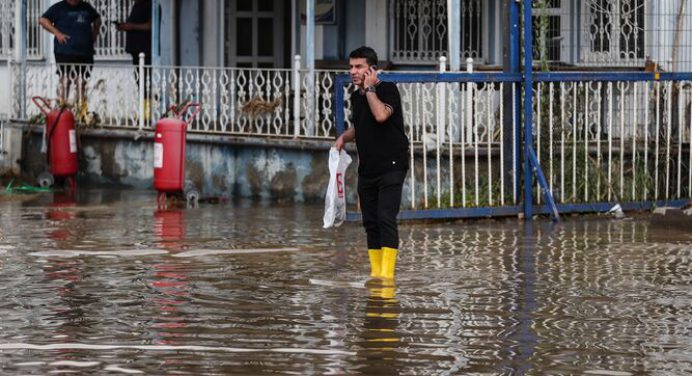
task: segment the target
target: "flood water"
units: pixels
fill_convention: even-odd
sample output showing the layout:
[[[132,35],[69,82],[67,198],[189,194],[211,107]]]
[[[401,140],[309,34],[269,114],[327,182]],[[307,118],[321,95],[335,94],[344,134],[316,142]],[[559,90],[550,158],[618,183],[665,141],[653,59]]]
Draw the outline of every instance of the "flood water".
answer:
[[[692,219],[641,215],[622,220],[599,217],[569,217],[556,226],[543,219],[530,225],[515,219],[401,224],[402,244],[395,287],[365,285],[369,270],[364,234],[358,223],[348,223],[336,230],[321,229],[322,206],[265,204],[244,201],[165,211],[157,210],[153,192],[83,190],[76,199],[58,194],[44,194],[30,200],[0,199],[0,375],[84,374],[209,375],[242,374],[397,374],[679,375],[692,373]]]

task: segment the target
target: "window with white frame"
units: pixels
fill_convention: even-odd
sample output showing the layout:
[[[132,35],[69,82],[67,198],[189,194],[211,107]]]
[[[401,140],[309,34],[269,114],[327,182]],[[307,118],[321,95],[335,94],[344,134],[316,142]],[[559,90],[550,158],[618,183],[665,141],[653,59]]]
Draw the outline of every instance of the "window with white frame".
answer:
[[[27,0],[27,4],[26,15],[27,19],[26,26],[27,24],[26,36],[27,58],[38,58],[42,57],[43,51],[43,33],[45,32],[39,24],[38,20],[45,10],[43,9],[44,0]]]
[[[643,60],[645,56],[645,20],[646,0],[584,0],[582,14],[583,21],[582,32],[583,36],[582,57],[583,62],[613,63],[634,62]]]
[[[4,0],[0,2],[0,58],[11,58],[14,52],[16,31],[16,21],[15,17],[17,4],[16,0]],[[26,17],[26,24],[27,28],[26,35],[27,58],[37,58],[41,56],[41,30],[38,22],[43,0],[27,0]]]
[[[448,44],[447,21],[447,0],[390,0],[389,4],[390,10],[391,60],[398,63],[434,63],[442,55],[447,55]],[[482,59],[484,51],[483,47],[485,39],[483,33],[485,8],[483,0],[462,0],[460,12],[461,26],[461,45],[462,59],[470,57],[476,60]]]
[[[570,1],[566,0],[533,0],[533,13],[532,17],[533,25],[533,58],[537,61],[544,60],[548,62],[567,62],[569,59],[568,55],[570,27],[571,22],[569,8]]]
[[[14,43],[15,17],[14,19],[15,11],[15,0],[6,0],[4,1],[0,1],[0,57],[5,58],[10,57],[13,52]]]

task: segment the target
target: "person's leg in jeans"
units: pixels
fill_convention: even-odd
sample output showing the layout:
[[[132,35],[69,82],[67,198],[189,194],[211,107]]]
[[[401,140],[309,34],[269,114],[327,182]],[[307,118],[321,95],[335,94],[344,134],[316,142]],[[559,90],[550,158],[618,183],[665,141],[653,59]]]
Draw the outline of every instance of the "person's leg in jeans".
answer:
[[[378,198],[379,200],[378,178],[371,178],[359,176],[358,181],[358,192],[361,209],[363,225],[365,229],[367,237],[368,252],[371,266],[371,277],[376,278],[381,277],[381,271],[382,251],[380,241],[380,233],[378,215]]]
[[[381,176],[378,183],[379,192],[377,212],[378,224],[381,240],[382,254],[381,275],[386,279],[393,279],[395,273],[396,259],[399,247],[399,241],[397,221],[397,216],[400,209],[401,197],[403,185],[406,175],[406,171],[394,171]]]

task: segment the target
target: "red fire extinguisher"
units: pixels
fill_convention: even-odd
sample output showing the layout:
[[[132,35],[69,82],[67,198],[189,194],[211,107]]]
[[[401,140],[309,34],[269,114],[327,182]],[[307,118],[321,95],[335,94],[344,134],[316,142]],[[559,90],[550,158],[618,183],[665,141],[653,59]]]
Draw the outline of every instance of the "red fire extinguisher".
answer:
[[[163,118],[158,121],[155,128],[154,143],[154,187],[158,192],[157,200],[159,207],[166,207],[166,194],[183,193],[189,203],[196,204],[199,194],[194,188],[185,185],[185,157],[186,135],[188,123],[202,110],[199,103],[187,103],[178,113],[173,105],[170,110],[174,117]],[[191,107],[195,109],[184,121],[183,118]]]
[[[39,177],[39,185],[46,187],[51,186],[54,182],[53,178],[66,178],[69,185],[73,191],[76,187],[76,181],[75,177],[78,171],[77,141],[76,130],[74,124],[74,114],[67,108],[63,107],[50,110],[50,105],[48,100],[38,96],[31,99],[44,114],[46,118],[45,132],[47,147],[47,158],[50,169],[50,173],[42,173]]]

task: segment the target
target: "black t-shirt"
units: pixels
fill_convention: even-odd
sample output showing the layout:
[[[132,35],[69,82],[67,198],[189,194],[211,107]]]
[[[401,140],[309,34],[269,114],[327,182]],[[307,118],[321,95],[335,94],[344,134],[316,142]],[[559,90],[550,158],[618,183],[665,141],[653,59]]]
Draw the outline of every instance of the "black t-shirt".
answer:
[[[57,54],[71,56],[94,56],[94,43],[92,31],[92,23],[100,18],[99,14],[90,4],[83,1],[74,6],[63,0],[51,6],[42,16],[50,21],[61,32],[69,36],[65,44],[60,44],[57,39],[54,39],[54,53]]]
[[[408,169],[409,148],[409,142],[404,129],[403,114],[400,95],[397,87],[394,83],[381,81],[376,88],[376,95],[383,103],[392,109],[392,115],[383,123],[378,123],[373,116],[366,98],[367,94],[356,91],[351,94],[351,100],[353,111],[353,123],[355,127],[356,141],[359,158],[359,174],[365,176],[375,176],[394,171],[404,171]]]
[[[136,30],[134,31],[126,31],[126,52],[135,55],[144,52],[147,56],[151,54],[151,30],[146,31]],[[135,2],[127,19],[127,23],[136,23],[138,24],[150,22],[152,18],[152,5],[151,0],[142,0]]]

